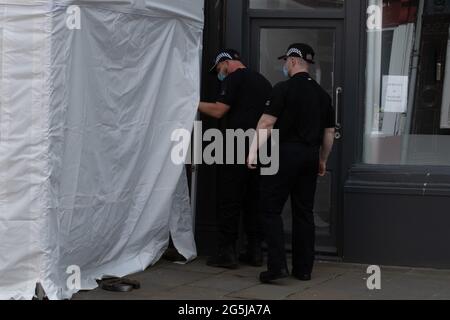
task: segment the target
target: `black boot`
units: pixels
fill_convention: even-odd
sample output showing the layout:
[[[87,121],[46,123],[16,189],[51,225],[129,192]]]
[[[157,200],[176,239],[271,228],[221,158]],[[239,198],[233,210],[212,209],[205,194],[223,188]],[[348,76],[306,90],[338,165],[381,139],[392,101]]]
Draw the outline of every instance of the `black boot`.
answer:
[[[296,278],[301,281],[310,281],[311,279],[311,273],[309,272],[300,272],[294,269],[293,271],[292,269],[292,275]]]
[[[287,269],[280,269],[282,270],[274,271],[267,271],[260,273],[260,281],[263,283],[271,283],[276,280],[286,278],[289,276],[289,273]]]
[[[263,254],[262,249],[261,242],[257,241],[252,241],[247,244],[247,248],[245,253],[240,254],[239,259],[239,261],[248,265],[256,267],[261,267],[263,264]]]
[[[238,263],[236,257],[235,247],[232,245],[228,245],[226,246],[222,246],[219,250],[218,254],[209,258],[208,259],[206,264],[209,266],[214,267],[233,269],[234,269],[238,267]]]

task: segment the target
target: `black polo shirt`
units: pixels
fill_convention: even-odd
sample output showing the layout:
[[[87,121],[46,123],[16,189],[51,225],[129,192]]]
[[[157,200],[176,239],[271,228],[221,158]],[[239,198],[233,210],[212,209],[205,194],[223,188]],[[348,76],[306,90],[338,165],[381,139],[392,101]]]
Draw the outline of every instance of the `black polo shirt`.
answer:
[[[272,85],[264,76],[247,68],[243,68],[237,70],[226,77],[222,84],[221,90],[217,101],[230,106],[230,110],[227,116],[227,128],[232,129],[240,129],[247,130],[252,128],[255,129],[259,120],[261,117],[271,96]]]
[[[312,146],[321,146],[325,128],[335,128],[335,114],[332,105],[332,100],[328,94],[316,81],[312,79],[308,73],[298,73],[287,81],[281,82],[273,88],[270,104],[266,109],[264,113],[278,118],[275,128],[280,130],[280,142],[300,142]]]

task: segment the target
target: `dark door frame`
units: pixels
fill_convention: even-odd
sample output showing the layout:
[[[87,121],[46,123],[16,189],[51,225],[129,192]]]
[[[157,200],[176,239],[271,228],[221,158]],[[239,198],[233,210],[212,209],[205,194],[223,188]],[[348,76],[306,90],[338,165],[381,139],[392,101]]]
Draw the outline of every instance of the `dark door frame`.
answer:
[[[336,98],[336,91],[343,86],[343,58],[344,48],[342,47],[343,41],[343,19],[296,19],[290,18],[286,19],[274,18],[258,18],[251,21],[251,45],[252,49],[249,64],[252,69],[256,70],[260,69],[257,65],[260,60],[259,54],[260,34],[260,29],[276,29],[280,28],[285,29],[322,29],[335,30],[335,49],[334,56],[336,64],[334,70],[334,81],[331,95],[334,101]],[[331,226],[329,234],[317,233],[317,252],[322,255],[337,255],[337,237],[338,231],[337,226],[339,218],[342,214],[340,211],[343,194],[342,182],[340,180],[340,170],[342,139],[338,139],[335,144],[334,149],[330,158],[328,168],[331,178],[331,183],[330,187],[332,191],[330,195],[330,200],[333,206],[330,210]],[[285,48],[278,48],[280,55],[284,52]],[[289,236],[286,240],[289,248],[290,241]],[[342,112],[343,105],[340,102],[339,108]],[[341,133],[340,128],[337,132]],[[340,116],[338,120],[340,122]]]
[[[339,171],[339,189],[344,189],[344,185],[352,166],[360,160],[360,154],[362,147],[362,140],[364,109],[362,105],[364,89],[364,71],[365,63],[363,53],[363,34],[365,30],[365,1],[355,0],[346,0],[344,8],[331,10],[321,9],[308,11],[296,10],[257,10],[249,9],[249,0],[227,0],[226,32],[225,40],[226,46],[235,48],[240,51],[245,62],[250,62],[250,38],[252,20],[259,19],[296,19],[309,20],[313,19],[328,20],[342,19],[344,23],[343,42],[343,68],[342,85],[344,89],[340,103],[346,106],[341,112],[342,133],[344,137],[342,141],[341,152],[341,167]],[[344,202],[343,193],[339,197],[337,211],[343,213],[338,218],[336,225],[337,231],[337,248],[339,258],[344,256],[343,236],[345,231],[343,227]]]

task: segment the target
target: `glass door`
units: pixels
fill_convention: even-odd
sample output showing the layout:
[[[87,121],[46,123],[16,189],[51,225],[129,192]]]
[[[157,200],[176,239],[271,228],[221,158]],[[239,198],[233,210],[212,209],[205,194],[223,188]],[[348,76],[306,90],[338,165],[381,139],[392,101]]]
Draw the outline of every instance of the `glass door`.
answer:
[[[286,80],[282,72],[282,63],[276,58],[282,55],[290,44],[298,42],[307,43],[313,47],[316,53],[316,63],[311,70],[311,75],[329,94],[333,99],[337,115],[336,127],[337,131],[337,138],[333,152],[328,164],[328,172],[325,177],[319,178],[315,204],[316,242],[318,252],[324,254],[337,254],[337,230],[342,188],[339,188],[340,166],[340,148],[342,136],[340,123],[342,108],[342,72],[343,50],[342,46],[343,40],[343,20],[333,19],[254,19],[251,23],[251,40],[250,45],[251,67],[260,72],[274,85],[280,81]],[[283,212],[284,217],[287,247],[290,247],[291,240],[292,218],[290,201],[288,201]]]

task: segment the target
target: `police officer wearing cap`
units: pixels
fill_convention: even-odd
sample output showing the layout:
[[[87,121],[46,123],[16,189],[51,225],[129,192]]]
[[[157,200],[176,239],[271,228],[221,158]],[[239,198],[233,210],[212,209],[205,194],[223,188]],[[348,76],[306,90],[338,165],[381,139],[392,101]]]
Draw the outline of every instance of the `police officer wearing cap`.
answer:
[[[259,173],[248,169],[245,162],[249,147],[249,142],[246,148],[246,152],[239,165],[236,158],[234,164],[219,165],[218,212],[218,251],[216,255],[209,258],[207,264],[214,267],[235,268],[239,265],[236,253],[236,245],[238,237],[240,219],[243,212],[244,229],[247,237],[247,249],[239,258],[240,262],[256,266],[262,266],[263,260],[261,245],[263,237],[262,224],[258,207]],[[227,115],[227,129],[254,130],[270,98],[272,87],[269,81],[260,74],[249,69],[242,63],[238,51],[227,49],[218,53],[210,71],[217,73],[217,77],[222,83],[219,95],[215,103],[200,102],[199,111],[215,118],[220,119]]]
[[[285,238],[281,214],[288,197],[291,196],[293,217],[292,222],[292,275],[302,281],[310,281],[314,263],[315,247],[315,228],[313,211],[317,177],[326,175],[327,161],[332,150],[335,134],[335,117],[330,96],[326,92],[309,74],[310,65],[314,63],[315,52],[308,44],[292,44],[284,55],[279,58],[284,60],[283,72],[290,79],[276,85],[273,89],[271,100],[258,124],[258,133],[252,144],[247,162],[250,169],[256,167],[258,148],[267,142],[267,135],[263,134],[259,130],[279,129],[279,171],[274,176],[261,176],[260,206],[262,213],[265,238],[268,248],[268,270],[260,274],[260,282],[267,283],[289,276],[285,250]]]

